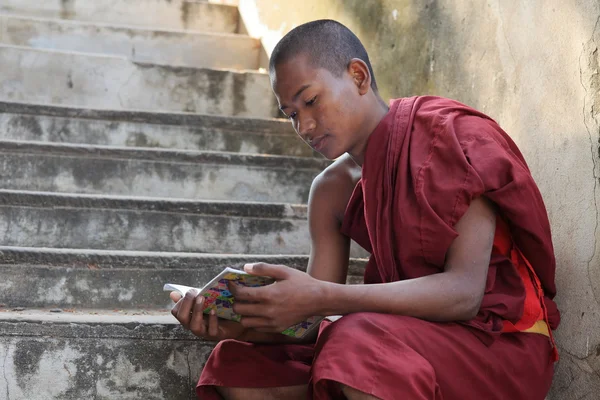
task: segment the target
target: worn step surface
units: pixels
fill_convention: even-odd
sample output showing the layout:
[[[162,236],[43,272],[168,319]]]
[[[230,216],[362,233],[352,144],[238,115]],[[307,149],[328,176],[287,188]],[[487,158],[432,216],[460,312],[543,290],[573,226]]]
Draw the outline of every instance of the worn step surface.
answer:
[[[0,50],[0,100],[120,110],[135,109],[140,110],[188,112],[260,118],[270,118],[278,115],[276,101],[271,91],[268,75],[257,72],[238,72],[222,70],[182,67],[133,62],[121,57],[44,50],[15,46],[1,45]]]
[[[308,254],[309,244],[306,217],[306,206],[274,203],[231,202],[111,197],[92,195],[77,195],[0,190],[0,231],[5,246],[73,248],[137,250],[144,251],[176,251],[210,253],[263,254]]]
[[[157,112],[106,110],[53,106],[8,102],[0,102],[0,139],[4,139],[116,146],[156,147],[189,150],[202,150],[298,156],[312,156],[316,155],[311,148],[302,142],[295,133],[290,123],[282,119],[266,119],[231,117],[185,113],[161,113]]]
[[[57,314],[44,310],[11,311],[4,310],[0,312],[0,357],[3,361],[2,366],[3,377],[0,381],[0,397],[9,400],[87,399],[108,400],[133,400],[142,399],[165,400],[196,400],[194,389],[201,369],[214,345],[198,339],[175,324],[175,319],[167,312],[160,313],[141,310],[112,311],[106,310],[79,310]]]
[[[10,189],[55,192],[101,194],[238,201],[263,201],[297,203],[306,203],[312,179],[330,163],[324,159],[191,151],[63,144],[23,141],[0,141],[0,174],[3,178],[0,184],[1,188]]]
[[[230,33],[238,32],[239,14],[236,6],[213,4],[203,1],[167,0],[31,0],[0,0],[0,12],[40,17],[57,18],[95,22],[138,25],[158,29],[183,29]]]
[[[166,293],[161,290],[166,282],[202,287],[226,267],[242,269],[244,264],[252,262],[262,262],[285,265],[305,271],[309,256],[289,255],[222,254],[117,251],[5,247],[0,247],[0,267],[3,277],[0,294],[0,304],[4,304],[6,308],[19,307],[35,308],[50,307],[67,309],[76,308],[119,308],[170,309],[172,305]],[[350,259],[347,283],[362,283],[366,259]]]
[[[190,32],[173,30],[154,30],[145,28],[84,22],[22,17],[0,14],[0,43],[8,45],[26,46],[36,48],[72,51],[123,56],[135,61],[193,67],[231,69],[258,69],[260,41],[245,35],[213,33]]]

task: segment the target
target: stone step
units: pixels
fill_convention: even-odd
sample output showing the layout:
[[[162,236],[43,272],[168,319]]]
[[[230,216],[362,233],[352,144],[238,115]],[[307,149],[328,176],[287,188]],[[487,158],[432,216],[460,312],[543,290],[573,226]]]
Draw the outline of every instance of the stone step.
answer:
[[[0,138],[4,139],[117,146],[157,147],[190,150],[202,150],[298,156],[315,156],[314,152],[298,138],[289,122],[282,119],[265,119],[230,117],[184,113],[167,113],[135,111],[120,111],[48,106],[22,103],[0,102]]]
[[[1,45],[0,50],[0,101],[28,102],[42,104],[121,110],[134,110],[187,112],[259,118],[271,118],[279,114],[275,98],[272,94],[268,74],[248,71],[244,72],[171,66],[134,62],[122,57],[44,50],[15,46]]]
[[[0,392],[8,400],[75,400],[84,399],[107,400],[135,400],[139,399],[156,400],[196,400],[194,389],[201,369],[215,344],[198,339],[183,329],[168,312],[159,313],[140,310],[111,311],[107,310],[87,310],[53,313],[48,310],[6,311],[0,311],[0,357],[3,361],[2,366],[3,377],[0,381]]]
[[[309,253],[309,241],[306,217],[306,206],[288,204],[187,200],[70,194],[64,194],[0,190],[0,243],[7,246],[150,251],[165,251],[234,254],[279,254],[304,255]]]
[[[185,200],[51,193],[5,190],[0,190],[0,243],[5,246],[113,250],[187,252],[230,254],[267,254],[305,255],[309,254],[309,237],[306,219],[307,207],[303,205],[268,203]],[[354,243],[349,256],[357,258],[365,258],[369,255]]]
[[[4,304],[6,308],[19,307],[33,308],[44,307],[68,309],[77,308],[119,308],[170,309],[173,305],[162,288],[165,283],[182,283],[198,287],[202,287],[226,267],[243,268],[244,263],[261,262],[285,265],[305,271],[308,260],[308,256],[288,255],[216,254],[116,251],[6,247],[0,247],[0,270],[3,277],[0,294],[0,304]],[[347,283],[353,284],[362,283],[366,259],[350,259]]]
[[[82,145],[21,141],[0,141],[0,154],[2,158],[0,165],[1,187],[7,189],[57,192],[179,198],[213,200],[244,201],[263,201],[297,203],[306,203],[312,179],[329,164],[328,160],[313,158],[289,157],[230,153]]]
[[[205,1],[164,0],[29,0],[0,0],[0,12],[29,16],[119,24],[128,24],[149,27],[155,29],[181,29],[229,33],[234,33],[239,31],[238,25],[240,20],[237,7],[228,5],[212,4]]]
[[[72,51],[123,56],[135,61],[202,68],[241,69],[258,69],[259,57],[261,45],[260,40],[245,35],[191,32],[172,30],[157,30],[135,27],[82,22],[22,17],[0,14],[0,43],[8,45],[26,46],[35,48]]]

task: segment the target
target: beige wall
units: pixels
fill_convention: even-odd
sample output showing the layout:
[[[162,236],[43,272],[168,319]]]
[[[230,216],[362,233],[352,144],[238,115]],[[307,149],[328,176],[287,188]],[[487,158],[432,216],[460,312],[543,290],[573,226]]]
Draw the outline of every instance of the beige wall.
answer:
[[[544,196],[551,220],[558,263],[558,302],[563,314],[563,322],[557,334],[562,358],[559,364],[550,399],[562,400],[599,398],[600,386],[600,258],[597,203],[600,191],[599,141],[600,81],[597,45],[600,41],[599,3],[591,0],[456,0],[452,1],[400,0],[305,0],[301,2],[278,0],[240,0],[240,8],[252,2],[259,9],[255,16],[262,24],[267,50],[274,44],[273,37],[286,32],[300,23],[317,18],[333,18],[349,26],[362,40],[370,54],[381,91],[385,98],[429,94],[452,97],[480,109],[494,118],[511,134],[523,151]]]

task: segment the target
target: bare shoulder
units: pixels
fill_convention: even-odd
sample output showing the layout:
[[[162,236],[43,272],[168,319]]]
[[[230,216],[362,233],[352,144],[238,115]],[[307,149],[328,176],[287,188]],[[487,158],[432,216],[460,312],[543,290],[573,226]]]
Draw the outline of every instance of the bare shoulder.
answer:
[[[311,187],[309,203],[309,209],[314,207],[325,208],[329,213],[333,213],[338,220],[342,220],[348,202],[357,183],[361,176],[361,169],[348,154],[344,154],[319,174],[313,181]]]

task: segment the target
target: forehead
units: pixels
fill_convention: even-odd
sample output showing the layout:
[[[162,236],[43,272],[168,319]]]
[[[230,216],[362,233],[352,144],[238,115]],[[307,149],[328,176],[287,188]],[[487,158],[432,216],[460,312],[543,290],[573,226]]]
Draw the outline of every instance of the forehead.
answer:
[[[277,97],[285,96],[303,86],[308,84],[312,85],[317,84],[326,85],[333,84],[335,78],[329,70],[315,66],[311,61],[308,55],[304,54],[300,54],[276,65],[275,70],[270,72],[271,84],[274,91]]]
[[[278,87],[286,86],[300,80],[314,79],[318,73],[318,69],[313,66],[308,56],[301,54],[279,63],[275,67],[270,73],[271,82],[274,89]]]

